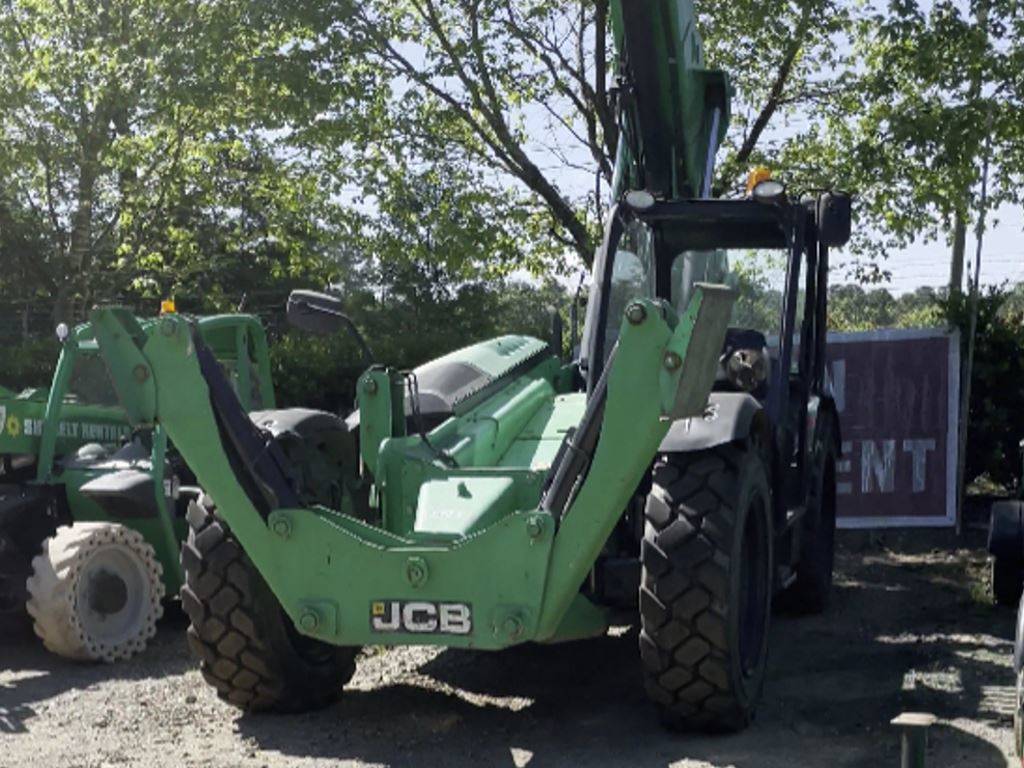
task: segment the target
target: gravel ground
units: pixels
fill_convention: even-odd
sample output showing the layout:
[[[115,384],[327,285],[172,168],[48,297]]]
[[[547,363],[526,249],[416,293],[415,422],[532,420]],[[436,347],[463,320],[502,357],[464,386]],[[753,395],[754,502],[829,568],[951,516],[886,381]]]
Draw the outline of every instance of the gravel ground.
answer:
[[[81,666],[52,657],[32,642],[0,647],[0,768],[28,766],[63,768],[207,766],[242,767],[409,765],[436,766],[679,766],[690,767],[899,766],[898,738],[887,722],[903,710],[930,711],[941,719],[930,735],[929,764],[936,766],[1002,766],[1010,763],[1013,694],[1010,661],[1013,613],[989,605],[983,589],[984,554],[944,533],[841,534],[835,600],[826,614],[812,618],[775,617],[765,697],[755,724],[743,734],[728,737],[678,736],[661,730],[640,686],[635,632],[624,627],[602,639],[556,647],[528,646],[496,654],[416,648],[367,653],[343,701],[324,711],[297,717],[245,716],[219,702],[202,681],[186,651],[181,615],[166,619],[153,647],[141,657],[117,666]]]

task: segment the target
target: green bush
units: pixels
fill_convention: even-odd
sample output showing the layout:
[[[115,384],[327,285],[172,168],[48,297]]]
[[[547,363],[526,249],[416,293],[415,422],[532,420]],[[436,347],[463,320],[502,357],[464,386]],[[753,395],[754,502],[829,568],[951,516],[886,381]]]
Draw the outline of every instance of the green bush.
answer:
[[[5,360],[0,370],[0,386],[16,391],[31,387],[49,387],[60,351],[60,346],[55,339],[48,337],[21,341],[5,347]]]
[[[359,364],[360,358],[354,345],[345,338],[320,338],[292,330],[271,343],[270,354],[272,375],[279,408],[298,406],[346,414],[351,410],[355,399],[355,382],[366,367]]]
[[[998,288],[990,288],[980,297],[973,367],[965,480],[969,483],[985,474],[998,485],[1009,486],[1019,477],[1021,462],[1019,443],[1024,437],[1024,319],[1024,312],[1013,306],[1014,293]],[[966,363],[970,305],[969,296],[960,295],[941,301],[941,307],[950,324],[963,329],[962,356]]]
[[[548,339],[550,331],[550,307],[561,310],[565,324],[564,343],[569,341],[568,314],[570,299],[558,283],[538,286],[512,282],[469,282],[439,290],[428,281],[409,280],[395,284],[386,299],[368,292],[351,293],[344,298],[346,309],[374,352],[376,362],[406,370],[473,343],[505,334],[523,334]],[[346,332],[325,339],[295,330],[287,330],[271,342],[272,374],[280,406],[303,406],[347,414],[354,407],[356,379],[367,367],[357,344]]]

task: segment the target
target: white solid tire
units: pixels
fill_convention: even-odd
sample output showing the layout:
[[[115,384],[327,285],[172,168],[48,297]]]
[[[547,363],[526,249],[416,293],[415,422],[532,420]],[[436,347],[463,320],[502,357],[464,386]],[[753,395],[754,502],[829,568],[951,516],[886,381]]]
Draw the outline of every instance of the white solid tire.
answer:
[[[27,583],[29,596],[27,608],[33,620],[35,631],[50,652],[75,660],[115,662],[141,652],[156,632],[156,621],[162,616],[164,591],[162,568],[153,549],[138,532],[117,523],[76,523],[58,529],[56,535],[44,542],[43,552],[33,560],[33,573]]]

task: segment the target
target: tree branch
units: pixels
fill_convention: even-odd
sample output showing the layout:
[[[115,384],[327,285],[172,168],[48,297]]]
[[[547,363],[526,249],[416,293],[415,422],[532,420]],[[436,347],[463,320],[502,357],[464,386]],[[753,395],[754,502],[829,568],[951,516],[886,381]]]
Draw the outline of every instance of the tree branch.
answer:
[[[789,80],[795,62],[802,48],[810,25],[812,13],[812,3],[805,1],[803,13],[780,63],[776,76],[769,91],[768,97],[760,112],[754,121],[733,161],[735,165],[742,165],[748,162],[769,122],[782,104],[784,90]]]

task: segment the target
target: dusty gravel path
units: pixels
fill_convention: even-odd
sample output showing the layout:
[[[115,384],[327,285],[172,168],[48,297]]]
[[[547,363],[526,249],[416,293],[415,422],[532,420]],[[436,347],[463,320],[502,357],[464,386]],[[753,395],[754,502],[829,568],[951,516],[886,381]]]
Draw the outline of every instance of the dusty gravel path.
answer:
[[[357,676],[342,702],[323,712],[295,717],[243,716],[219,702],[202,682],[186,651],[180,617],[165,622],[154,646],[141,658],[120,666],[81,666],[57,660],[32,643],[0,647],[0,768],[60,768],[216,766],[233,768],[390,765],[451,766],[690,766],[789,768],[796,766],[899,766],[898,740],[886,722],[902,710],[924,709],[942,718],[931,734],[930,766],[1003,766],[1009,763],[1012,692],[1009,661],[1012,615],[986,605],[977,588],[985,557],[977,550],[948,550],[956,544],[950,534],[907,534],[885,536],[843,535],[834,605],[824,616],[807,619],[776,617],[765,699],[755,726],[735,737],[672,736],[659,728],[640,687],[635,634],[626,630],[600,640],[557,647],[526,647],[498,654],[409,649],[379,653],[362,659]]]

